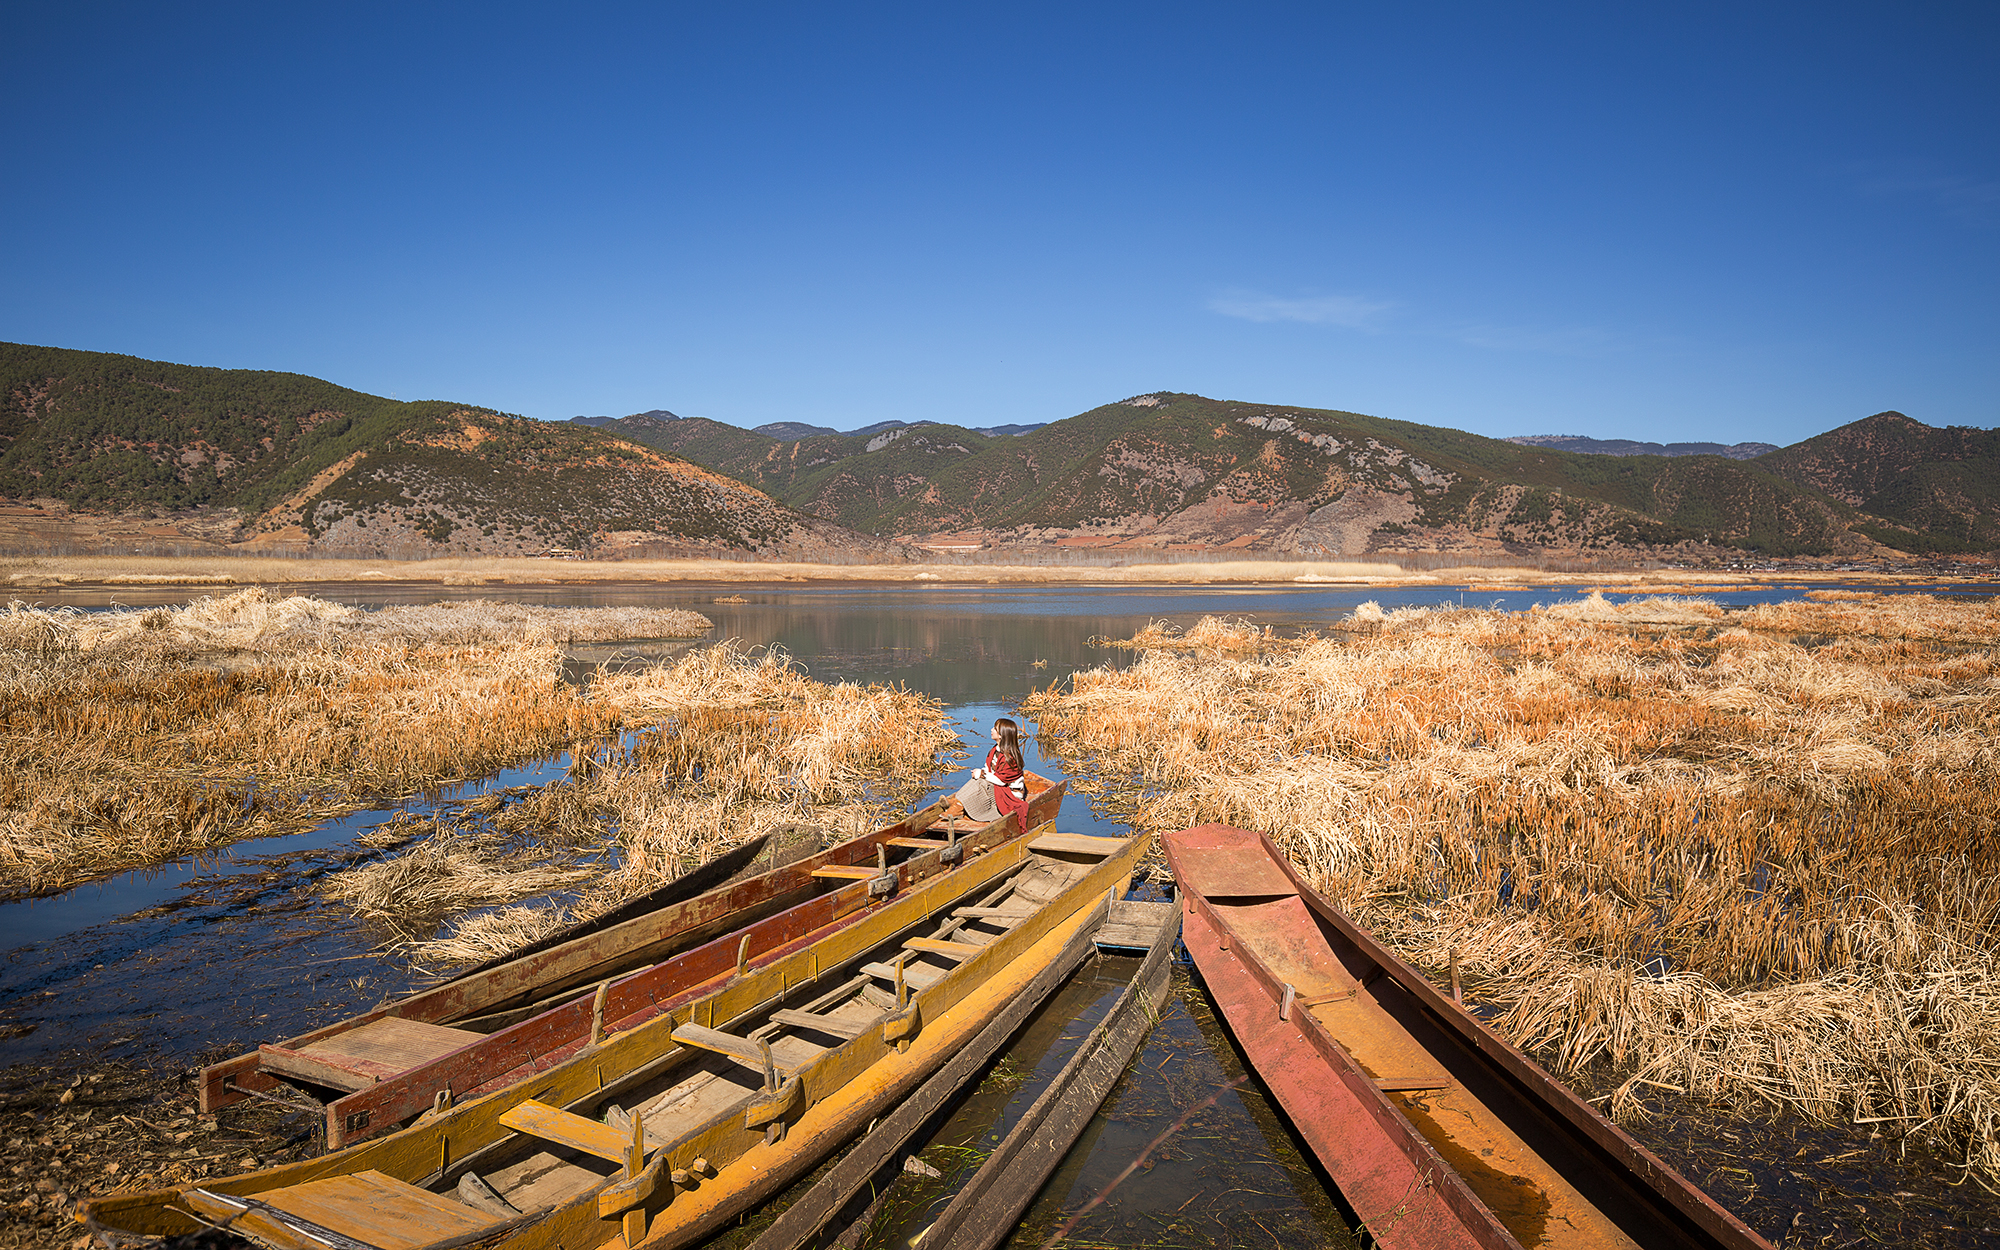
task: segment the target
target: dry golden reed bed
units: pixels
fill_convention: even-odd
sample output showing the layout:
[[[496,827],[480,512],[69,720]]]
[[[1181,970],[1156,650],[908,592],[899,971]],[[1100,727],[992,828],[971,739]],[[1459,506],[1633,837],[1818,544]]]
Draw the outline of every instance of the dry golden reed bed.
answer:
[[[620,743],[584,757],[566,779],[504,800],[496,795],[400,857],[334,875],[327,890],[407,938],[401,950],[419,964],[464,962],[496,954],[663,883],[750,837],[782,829],[816,844],[865,833],[923,796],[941,753],[957,744],[939,702],[896,686],[813,682],[780,650],[747,651],[730,642],[695,650],[660,666],[598,674],[589,689],[589,706],[629,730]],[[476,906],[515,899],[588,880],[575,904],[511,907],[460,914],[436,937],[438,919]]]
[[[551,609],[485,602],[364,610],[253,589],[173,608],[92,614],[11,605],[0,613],[0,896],[46,894],[94,877],[254,835],[286,831],[367,800],[483,773],[602,734],[617,723],[617,709],[584,698],[560,681],[562,641],[696,635],[710,624],[695,612],[636,609]]]
[[[1129,642],[1143,653],[1128,670],[1094,669],[1033,697],[1025,709],[1077,768],[1144,781],[1134,818],[1153,831],[1218,820],[1269,832],[1324,890],[1421,965],[1441,970],[1455,954],[1506,1035],[1571,1071],[1604,1061],[1624,1082],[1610,1099],[1614,1114],[1639,1115],[1647,1091],[1699,1098],[1728,1110],[1791,1108],[1823,1120],[1890,1125],[1948,1152],[1981,1184],[2000,1185],[2000,988],[1991,976],[2000,916],[2000,607],[1922,597],[1819,592],[1804,601],[1726,611],[1707,601],[1657,598],[1617,606],[1597,597],[1524,612],[1360,608],[1336,635],[1277,641],[1246,624],[1206,619],[1185,635],[1154,627]]]

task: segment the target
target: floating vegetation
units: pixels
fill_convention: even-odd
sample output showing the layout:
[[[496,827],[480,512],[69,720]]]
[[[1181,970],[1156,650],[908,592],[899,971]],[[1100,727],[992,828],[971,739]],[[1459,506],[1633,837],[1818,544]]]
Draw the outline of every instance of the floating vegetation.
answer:
[[[1158,626],[1131,640],[1143,655],[1126,670],[1094,669],[1036,695],[1025,708],[1073,767],[1139,781],[1129,815],[1152,831],[1216,820],[1269,831],[1320,887],[1423,967],[1461,967],[1483,1014],[1566,1071],[1605,1061],[1623,1077],[1609,1101],[1614,1115],[1637,1116],[1647,1090],[1801,1112],[1823,1121],[1877,1122],[1948,1150],[1981,1184],[2000,1185],[2000,992],[1989,976],[2000,918],[2000,615],[1995,603],[1840,593],[1736,611],[1690,599],[1582,600],[1519,612],[1362,606],[1334,635],[1275,640],[1248,623],[1208,619],[1182,635]]]
[[[11,605],[0,613],[0,896],[47,894],[92,878],[253,836],[286,832],[368,801],[480,774],[601,735],[617,723],[616,709],[587,701],[560,681],[563,640],[696,635],[709,623],[694,612],[633,609],[554,609],[481,602],[365,611],[306,597],[283,597],[255,588],[174,608],[91,614]]]
[[[871,831],[924,795],[941,753],[957,743],[939,702],[898,686],[815,683],[781,650],[748,650],[726,641],[651,667],[599,672],[586,695],[591,713],[626,728],[618,743],[577,754],[568,777],[506,800],[491,797],[474,811],[485,833],[441,835],[393,860],[343,873],[328,886],[369,914],[387,918],[413,896],[423,901],[397,931],[407,956],[422,963],[464,963],[488,957],[651,890],[752,837],[771,833],[812,848]],[[459,916],[436,934],[437,919],[478,904],[512,901],[582,883],[575,901]],[[458,857],[482,849],[492,859],[476,871]]]

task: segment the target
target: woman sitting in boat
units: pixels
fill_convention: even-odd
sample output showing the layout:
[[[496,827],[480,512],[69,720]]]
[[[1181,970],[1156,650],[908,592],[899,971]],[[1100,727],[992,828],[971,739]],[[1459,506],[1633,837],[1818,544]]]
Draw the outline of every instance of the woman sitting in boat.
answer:
[[[983,825],[1009,814],[1025,811],[1027,805],[1024,762],[1020,748],[1018,725],[1010,718],[999,718],[994,723],[991,733],[993,744],[982,767],[974,769],[971,778],[959,789],[951,802],[950,817],[964,815]]]

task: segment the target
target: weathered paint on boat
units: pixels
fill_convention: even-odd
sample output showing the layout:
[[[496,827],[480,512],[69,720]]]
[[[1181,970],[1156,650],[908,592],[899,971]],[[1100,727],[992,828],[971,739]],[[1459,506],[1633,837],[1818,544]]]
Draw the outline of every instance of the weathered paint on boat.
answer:
[[[1767,1242],[1434,987],[1304,882],[1268,837],[1220,825],[1206,825],[1162,838],[1183,897],[1183,938],[1224,1017],[1263,1079],[1379,1243],[1389,1247],[1624,1246],[1769,1250]]]
[[[829,1051],[796,1088],[806,1092],[781,1118],[801,1114],[777,1142],[765,1142],[739,1108],[654,1154],[654,1165],[541,1215],[515,1235],[517,1245],[596,1245],[617,1237],[622,1226],[665,1205],[675,1227],[722,1206],[731,1191],[749,1201],[781,1182],[772,1170],[807,1166],[806,1144],[830,1148],[863,1117],[940,1063],[990,1011],[1020,989],[1013,961],[1095,897],[1099,885],[1122,883],[1141,848],[1133,839],[1026,922],[979,951],[955,972],[916,990],[909,1013],[891,1013],[862,1036]],[[211,1195],[253,1197],[324,1178],[372,1173],[406,1186],[428,1186],[519,1149],[519,1138],[501,1121],[531,1099],[554,1108],[603,1106],[687,1064],[691,1051],[673,1038],[674,1029],[693,1024],[709,1029],[749,1019],[791,990],[820,986],[822,976],[862,959],[973,893],[1010,877],[1031,860],[1027,840],[1011,839],[953,871],[919,883],[891,902],[759,968],[749,968],[629,1032],[616,1033],[527,1082],[452,1106],[400,1132],[327,1156],[203,1185]],[[155,1235],[196,1231],[186,1203],[215,1201],[177,1189],[95,1199],[81,1205],[78,1218],[94,1228]],[[709,1185],[717,1168],[730,1169],[729,1183]],[[659,1185],[663,1169],[688,1182]],[[888,1066],[857,1065],[865,1054]],[[655,1215],[654,1238],[666,1234]],[[898,1051],[898,1032],[910,1049]],[[854,1100],[873,1091],[865,1105]]]
[[[562,993],[641,968],[827,892],[827,883],[812,874],[825,867],[870,865],[888,841],[930,833],[943,822],[946,804],[939,801],[900,821],[754,877],[724,884],[707,882],[705,869],[688,875],[705,888],[693,898],[679,898],[669,886],[665,905],[605,927],[592,928],[556,945],[536,947],[371,1011],[204,1068],[197,1091],[204,1113],[280,1087],[285,1074],[263,1070],[275,1049],[294,1070],[309,1074],[312,1067],[294,1056],[362,1027],[392,1018],[454,1027],[474,1017],[485,1018],[480,1031],[503,1029],[520,1020],[493,1014],[513,1007],[522,1020],[550,1007]],[[346,1144],[390,1124],[366,1100],[329,1115],[329,1144]],[[1024,818],[1008,827],[1016,831],[1033,829],[1056,817],[1067,786],[1029,773],[1029,806]]]

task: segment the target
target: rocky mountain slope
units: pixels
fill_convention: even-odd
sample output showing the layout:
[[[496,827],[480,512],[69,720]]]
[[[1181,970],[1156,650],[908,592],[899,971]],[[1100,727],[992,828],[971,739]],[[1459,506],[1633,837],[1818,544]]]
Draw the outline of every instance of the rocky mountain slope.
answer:
[[[1609,554],[1693,548],[1769,554],[1857,554],[1874,549],[1880,526],[1812,481],[1722,456],[1595,456],[1350,413],[1159,393],[1126,399],[1007,439],[942,424],[873,433],[778,439],[696,419],[649,426],[627,417],[620,430],[757,486],[799,509],[866,531],[919,538],[940,546],[1066,546],[1320,554],[1425,551]]]
[[[2000,430],[1959,427],[1933,428],[1894,411],[1880,413],[1759,458],[1758,465],[1855,507],[1862,514],[1855,527],[1880,543],[1906,551],[1961,552],[2000,547]]]
[[[353,555],[533,554],[555,547],[601,553],[753,553],[805,557],[873,549],[881,544],[786,507],[758,490],[677,457],[581,425],[544,423],[473,406],[433,401],[406,403],[355,392],[302,375],[183,366],[108,354],[0,344],[0,498],[8,499],[16,537],[35,530],[34,511],[79,543],[90,528],[78,518],[147,516],[143,546],[280,550]]]
[[[1728,445],[1711,442],[1678,442],[1665,444],[1621,439],[1607,440],[1571,435],[1509,436],[1505,441],[1519,444],[1587,454],[1610,455],[1719,455],[1729,459],[1748,460],[1778,450],[1777,445],[1758,442],[1744,442]]]

